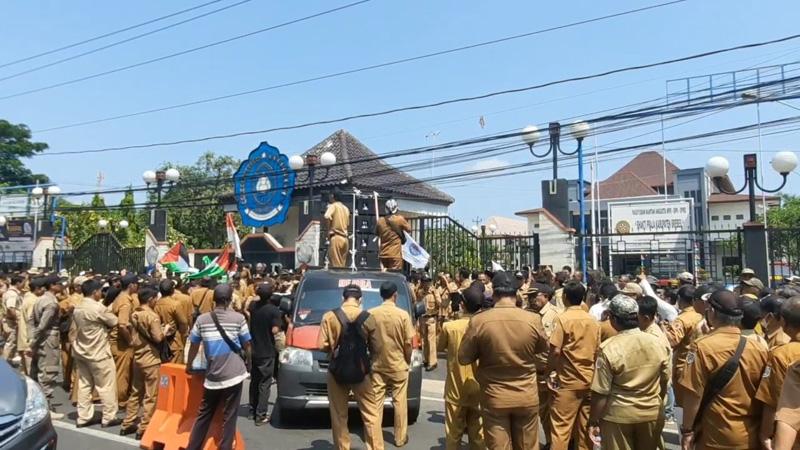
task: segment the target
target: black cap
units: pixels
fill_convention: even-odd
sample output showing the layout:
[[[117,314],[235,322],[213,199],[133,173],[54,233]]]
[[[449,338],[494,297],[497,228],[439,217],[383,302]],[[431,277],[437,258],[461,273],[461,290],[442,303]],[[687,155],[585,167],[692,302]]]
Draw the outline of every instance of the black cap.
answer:
[[[362,291],[359,286],[354,284],[350,284],[344,288],[343,295],[344,298],[349,298],[351,297],[360,299],[362,296]]]
[[[501,271],[494,275],[492,279],[492,290],[501,295],[513,295],[518,288],[519,284],[518,280],[514,277],[512,273]]]
[[[432,280],[431,276],[427,273],[423,273],[421,276],[421,281],[424,282],[431,282]]]
[[[743,314],[742,306],[733,293],[726,290],[717,290],[711,294],[708,301],[709,305],[717,311],[726,315],[736,317],[741,317]]]
[[[121,278],[121,283],[123,288],[127,288],[131,283],[136,283],[137,285],[140,281],[138,275],[134,273],[130,273]]]
[[[273,294],[275,287],[273,280],[271,278],[267,278],[262,282],[257,285],[255,292],[259,297],[265,297],[270,296]]]

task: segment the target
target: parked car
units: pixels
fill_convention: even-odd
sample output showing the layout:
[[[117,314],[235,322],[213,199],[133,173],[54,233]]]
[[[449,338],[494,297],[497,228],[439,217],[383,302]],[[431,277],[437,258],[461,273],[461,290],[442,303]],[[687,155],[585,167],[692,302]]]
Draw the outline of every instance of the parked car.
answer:
[[[49,412],[47,399],[38,384],[28,377],[20,374],[5,361],[0,359],[0,449],[7,450],[55,450],[57,446],[57,436],[52,424]]]
[[[341,306],[343,288],[352,283],[360,286],[363,294],[362,307],[367,310],[383,303],[378,290],[383,281],[394,281],[398,287],[397,306],[407,311],[414,321],[416,315],[405,277],[399,273],[371,271],[352,272],[347,270],[316,270],[307,272],[292,299],[284,298],[282,308],[292,319],[287,335],[287,348],[280,353],[277,404],[282,417],[295,417],[305,409],[328,409],[327,382],[328,354],[318,350],[317,343],[322,317],[326,313]],[[414,423],[417,419],[420,409],[423,359],[418,337],[414,338],[408,390],[408,408],[409,422]],[[383,404],[391,408],[391,399],[387,398]],[[350,406],[355,407],[355,402],[351,401]]]

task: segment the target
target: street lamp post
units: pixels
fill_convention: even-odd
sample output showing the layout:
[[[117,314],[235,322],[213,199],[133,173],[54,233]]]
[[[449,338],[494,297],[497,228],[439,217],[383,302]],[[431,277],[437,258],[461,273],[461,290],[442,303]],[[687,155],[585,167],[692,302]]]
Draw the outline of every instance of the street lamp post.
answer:
[[[160,208],[163,191],[170,189],[180,180],[181,173],[176,168],[171,168],[166,170],[148,170],[143,173],[142,178],[146,185],[148,192],[153,192],[156,196],[156,202],[155,209],[151,209],[149,228],[156,240],[162,242],[167,240],[166,211]],[[163,227],[159,226],[159,222],[156,216],[163,216]]]
[[[788,175],[798,166],[798,157],[792,152],[784,151],[776,153],[771,162],[772,168],[782,176],[781,185],[774,189],[767,189],[759,184],[757,175],[758,165],[758,156],[754,154],[746,154],[743,158],[745,177],[745,182],[741,189],[728,189],[725,182],[730,166],[726,158],[719,156],[715,156],[709,159],[705,167],[706,172],[720,192],[731,195],[738,194],[748,189],[749,213],[749,222],[744,224],[745,246],[747,248],[748,264],[754,270],[761,279],[769,279],[769,265],[767,255],[767,242],[764,224],[758,221],[756,210],[756,187],[764,193],[775,193],[779,191],[787,184]],[[766,216],[766,207],[764,211]]]
[[[111,222],[105,219],[99,219],[97,224],[101,232],[110,232],[114,231],[113,228],[115,228]],[[121,220],[116,224],[116,228],[122,230],[129,228],[129,222],[126,220]],[[111,227],[111,229],[108,228]]]
[[[560,153],[565,156],[577,155],[578,163],[578,185],[579,221],[579,242],[581,261],[581,268],[585,280],[587,275],[586,232],[584,190],[583,153],[582,141],[591,133],[591,127],[586,121],[576,121],[570,127],[570,133],[577,142],[576,150],[569,152],[563,151],[560,146],[561,124],[557,122],[551,122],[548,127],[549,141],[549,149],[541,154],[537,154],[533,148],[540,138],[540,133],[537,127],[532,125],[522,128],[522,140],[527,144],[532,155],[537,158],[543,158],[551,154],[553,159],[553,180],[558,180],[558,154]]]
[[[308,173],[309,204],[311,220],[316,219],[316,212],[314,196],[314,186],[316,174],[316,170],[318,166],[322,166],[326,170],[322,178],[327,178],[330,167],[336,163],[336,156],[331,152],[324,152],[320,156],[309,154],[304,157],[300,155],[294,155],[289,158],[289,165],[295,172],[307,167]]]
[[[54,185],[43,187],[37,185],[30,191],[31,199],[31,203],[34,208],[34,220],[33,241],[35,246],[38,237],[39,227],[39,222],[38,218],[39,210],[43,205],[44,209],[45,222],[50,222],[47,217],[48,211],[48,206],[52,196],[53,197],[61,194],[61,189],[57,186]],[[44,230],[48,230],[46,226]]]

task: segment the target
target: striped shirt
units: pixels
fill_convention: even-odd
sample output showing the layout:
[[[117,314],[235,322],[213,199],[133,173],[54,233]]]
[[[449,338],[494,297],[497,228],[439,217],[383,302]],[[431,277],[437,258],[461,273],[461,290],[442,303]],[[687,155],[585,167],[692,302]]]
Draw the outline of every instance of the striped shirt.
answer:
[[[209,312],[199,316],[190,333],[190,342],[194,344],[202,344],[208,364],[205,377],[204,388],[209,389],[224,389],[238,384],[244,381],[248,376],[247,370],[243,358],[232,351],[219,332]],[[222,328],[235,346],[241,351],[244,344],[251,341],[251,336],[244,316],[232,310],[217,308],[215,312]]]

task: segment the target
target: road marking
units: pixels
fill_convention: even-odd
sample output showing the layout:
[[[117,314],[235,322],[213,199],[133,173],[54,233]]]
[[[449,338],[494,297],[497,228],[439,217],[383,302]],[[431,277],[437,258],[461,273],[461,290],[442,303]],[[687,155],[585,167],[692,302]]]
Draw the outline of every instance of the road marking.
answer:
[[[435,397],[421,396],[420,398],[423,400],[435,402],[439,402],[444,403],[444,399],[440,397]]]
[[[74,424],[58,420],[53,420],[52,422],[55,427],[69,430],[78,433],[94,437],[127,445],[134,447],[139,448],[139,442],[131,438],[120,436],[96,429],[86,428],[77,428]]]

